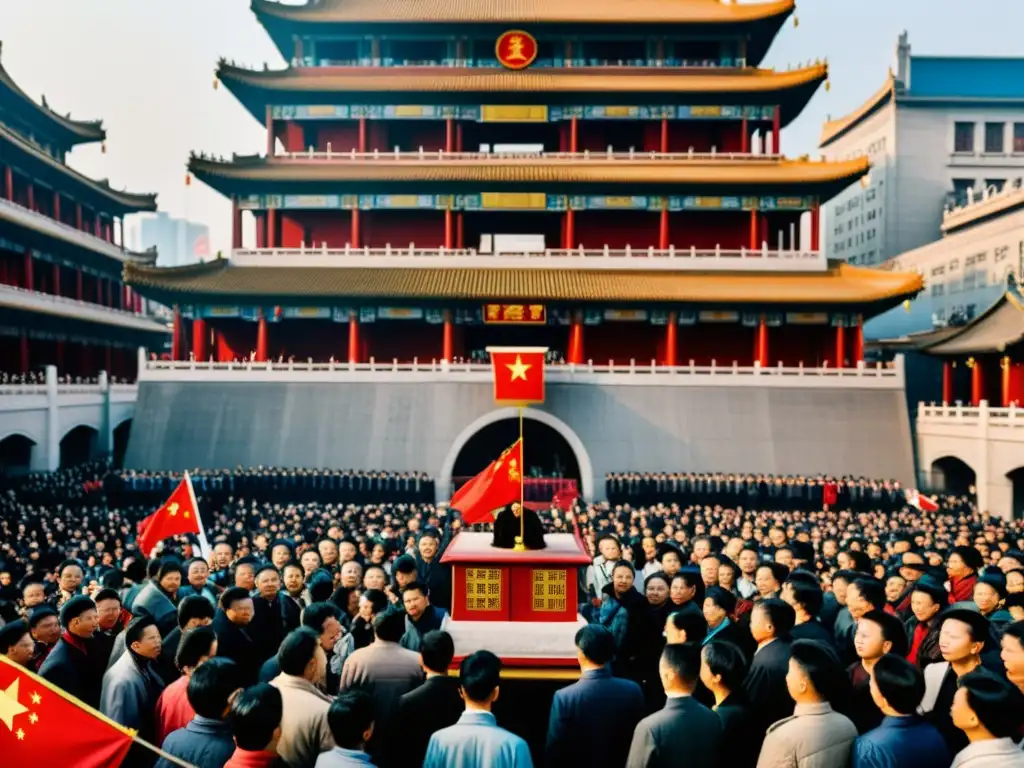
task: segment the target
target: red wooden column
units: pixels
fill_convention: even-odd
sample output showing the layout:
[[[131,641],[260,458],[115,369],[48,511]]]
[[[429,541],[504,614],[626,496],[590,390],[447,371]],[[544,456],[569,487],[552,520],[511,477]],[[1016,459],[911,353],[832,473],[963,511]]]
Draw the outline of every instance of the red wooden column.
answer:
[[[358,310],[353,309],[349,311],[348,336],[348,362],[351,364],[357,364],[361,362],[360,348],[361,342],[360,338]]]
[[[582,311],[578,310],[573,313],[570,329],[568,357],[567,362],[578,365],[583,364],[584,360],[584,336],[583,315]]]
[[[863,323],[863,315],[857,315],[857,323],[854,330],[854,341],[853,360],[854,364],[858,366],[864,362],[864,346]]]
[[[171,348],[171,359],[175,361],[181,359],[182,344],[181,346],[182,320],[179,307],[176,304],[173,309],[173,322]]]
[[[4,186],[5,194],[5,199],[13,201],[14,199],[14,193],[13,170],[10,166],[6,166],[5,171],[5,182]]]
[[[27,188],[27,206],[29,210],[36,211],[35,204],[34,182],[29,181]]]
[[[661,118],[660,135],[660,152],[664,154],[669,152],[669,124],[667,118]]]
[[[743,116],[741,123],[741,153],[749,153],[750,149],[748,122],[746,116]]]
[[[954,402],[953,369],[953,363],[949,360],[943,361],[942,378],[942,402],[945,404],[950,404]]]
[[[61,283],[60,268],[58,264],[54,263],[52,266],[52,294],[56,296],[61,296]]]
[[[984,398],[984,377],[983,364],[981,358],[974,358],[971,370],[971,405],[978,406]]]
[[[268,208],[266,212],[267,222],[267,241],[265,246],[272,249],[277,247],[277,211],[273,208]]]
[[[811,237],[810,249],[813,251],[818,251],[820,247],[820,202],[816,201],[811,211],[810,232],[811,230],[810,239]]]
[[[677,358],[677,350],[678,342],[677,338],[678,324],[677,311],[671,311],[668,316],[668,320],[666,328],[666,344],[665,365],[669,367],[674,367],[678,365]]]
[[[207,360],[208,332],[205,320],[200,318],[194,318],[192,325],[193,338],[192,345],[193,353],[195,360],[200,361]]]
[[[574,116],[570,118],[570,129],[569,152],[575,153],[578,152],[578,118]]]
[[[768,329],[765,316],[763,313],[760,317],[756,333],[755,352],[755,360],[763,369],[769,366],[769,346]]]
[[[26,251],[23,258],[24,284],[22,287],[30,291],[34,290],[34,261],[30,251]]]
[[[367,153],[367,121],[365,117],[360,117],[358,120],[358,134],[357,153]]]
[[[1000,358],[1001,380],[1001,406],[1005,408],[1010,406],[1012,400],[1011,387],[1011,380],[1012,364],[1011,359],[1007,356]]]
[[[242,247],[242,213],[237,200],[232,200],[232,248],[239,249]]]
[[[565,211],[565,223],[564,227],[565,235],[565,241],[563,245],[565,249],[570,250],[576,247],[575,222],[575,213],[573,209],[569,208]]]
[[[749,248],[752,250],[758,250],[759,246],[758,242],[759,230],[758,212],[756,208],[750,210],[750,221]]]
[[[450,153],[455,152],[455,132],[454,119],[449,117],[445,122],[445,152]]]
[[[81,203],[76,203],[75,210],[75,224],[76,228],[80,231],[85,231],[83,227],[83,212]]]
[[[58,191],[54,191],[53,196],[53,218],[57,221],[61,221],[61,215],[60,194]]]
[[[256,362],[266,362],[267,358],[268,342],[268,332],[266,318],[261,307],[259,314],[257,326],[256,352]]]
[[[443,341],[442,360],[446,362],[452,362],[454,355],[454,327],[451,310],[444,310],[443,331]]]
[[[350,247],[355,248],[360,247],[360,210],[357,208],[353,208],[351,213]]]
[[[835,348],[836,368],[845,368],[845,326],[840,324],[835,327]]]
[[[453,211],[448,207],[444,212],[444,247],[451,250],[454,246],[454,218]]]
[[[780,107],[776,104],[774,112],[772,130],[772,148],[774,154],[781,154],[781,112]]]
[[[667,202],[662,208],[659,215],[659,229],[658,248],[666,251],[669,247],[669,215]]]

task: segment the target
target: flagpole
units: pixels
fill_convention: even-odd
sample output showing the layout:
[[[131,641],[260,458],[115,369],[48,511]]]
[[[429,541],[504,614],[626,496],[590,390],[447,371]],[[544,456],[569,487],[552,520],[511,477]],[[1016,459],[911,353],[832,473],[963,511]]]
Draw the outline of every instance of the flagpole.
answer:
[[[520,521],[520,534],[516,539],[514,551],[525,551],[525,494],[524,490],[525,482],[525,450],[523,438],[523,406],[518,407],[519,434],[520,454],[520,513],[519,517]]]
[[[196,515],[199,531],[198,535],[201,555],[208,562],[212,554],[212,550],[207,539],[203,522],[191,479],[187,470],[185,470],[184,477],[193,507]]]

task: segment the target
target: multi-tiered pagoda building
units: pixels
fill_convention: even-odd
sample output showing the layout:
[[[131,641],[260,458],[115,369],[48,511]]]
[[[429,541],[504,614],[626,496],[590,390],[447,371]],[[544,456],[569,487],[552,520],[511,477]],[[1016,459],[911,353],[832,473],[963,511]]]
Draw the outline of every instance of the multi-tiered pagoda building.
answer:
[[[0,353],[1,367],[5,374],[29,373],[54,364],[62,375],[90,377],[105,369],[114,377],[134,378],[138,345],[160,348],[168,332],[167,325],[144,314],[143,298],[121,282],[124,263],[153,264],[155,253],[132,253],[124,248],[123,220],[128,214],[156,210],[156,196],[116,191],[107,182],[89,179],[66,165],[66,155],[77,145],[105,142],[106,134],[101,123],[74,120],[28,98],[0,63]]]
[[[175,270],[129,264],[126,277],[138,291],[178,310],[172,355],[176,360],[325,363],[349,365],[453,365],[480,358],[488,344],[545,345],[574,372],[642,367],[647,371],[860,369],[863,320],[902,302],[922,288],[918,275],[873,271],[827,262],[819,246],[818,215],[822,203],[869,173],[867,159],[831,162],[783,156],[780,134],[828,77],[822,62],[781,71],[759,67],[773,39],[795,9],[792,0],[750,5],[706,0],[523,0],[517,3],[488,0],[321,0],[299,6],[253,0],[253,10],[291,66],[281,70],[248,69],[221,61],[218,79],[267,130],[266,155],[226,159],[194,155],[190,172],[233,200],[234,236],[232,258]],[[255,218],[255,242],[242,242],[246,216]]]

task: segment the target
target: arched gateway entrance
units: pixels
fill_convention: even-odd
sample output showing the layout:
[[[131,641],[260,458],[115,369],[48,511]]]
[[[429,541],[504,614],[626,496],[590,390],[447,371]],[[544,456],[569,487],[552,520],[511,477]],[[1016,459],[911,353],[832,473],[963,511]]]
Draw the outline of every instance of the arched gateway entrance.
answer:
[[[544,411],[524,408],[524,458],[528,477],[532,468],[536,468],[547,477],[558,471],[562,477],[577,480],[581,495],[588,502],[593,499],[593,472],[589,456],[576,433],[560,419]],[[480,417],[464,429],[453,442],[438,477],[438,498],[447,501],[453,489],[453,481],[476,475],[519,437],[518,408],[501,408]]]

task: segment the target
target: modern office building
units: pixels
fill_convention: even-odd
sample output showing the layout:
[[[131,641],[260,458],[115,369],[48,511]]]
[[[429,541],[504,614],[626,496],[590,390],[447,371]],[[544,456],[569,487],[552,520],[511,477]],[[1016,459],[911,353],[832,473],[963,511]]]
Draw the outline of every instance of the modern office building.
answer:
[[[143,249],[156,248],[158,254],[157,265],[164,267],[178,267],[205,261],[211,257],[210,248],[209,229],[206,225],[172,217],[163,211],[141,218],[139,225],[139,236],[140,244]]]
[[[863,184],[846,189],[823,207],[822,233],[827,256],[862,265],[873,265],[936,240],[946,207],[966,203],[968,190],[1001,189],[1008,181],[1024,175],[1024,59],[999,58],[913,56],[906,31],[898,39],[895,64],[880,89],[849,115],[825,123],[819,143],[825,158],[836,161],[867,157],[873,168]]]

